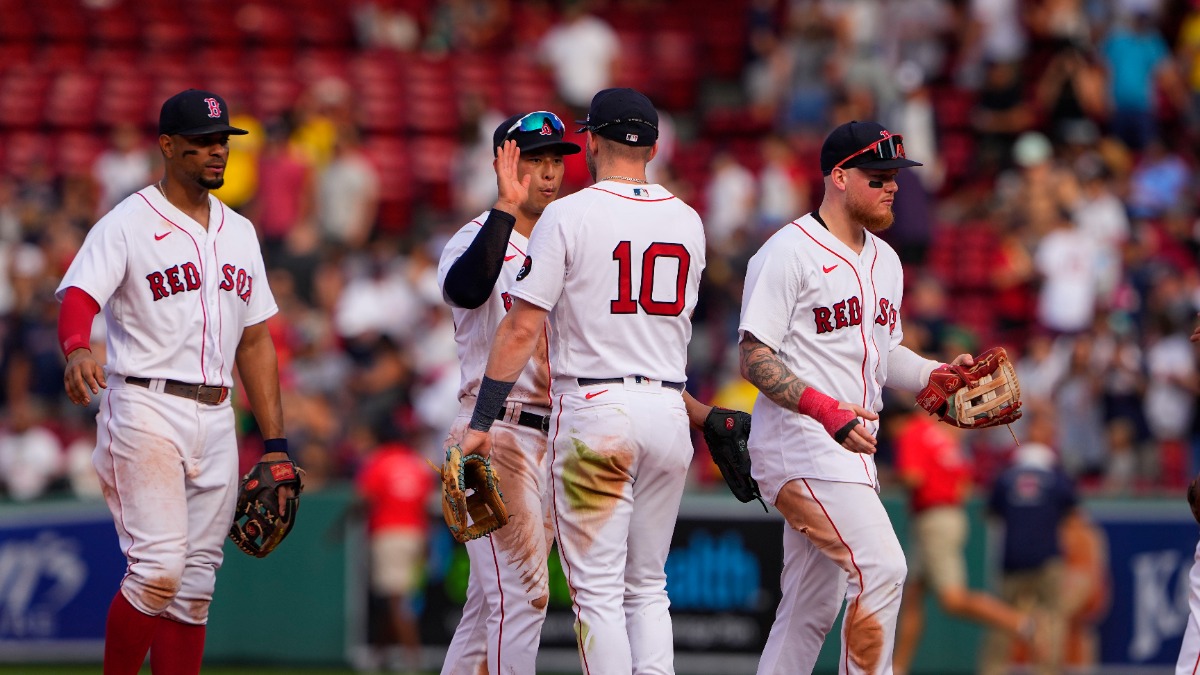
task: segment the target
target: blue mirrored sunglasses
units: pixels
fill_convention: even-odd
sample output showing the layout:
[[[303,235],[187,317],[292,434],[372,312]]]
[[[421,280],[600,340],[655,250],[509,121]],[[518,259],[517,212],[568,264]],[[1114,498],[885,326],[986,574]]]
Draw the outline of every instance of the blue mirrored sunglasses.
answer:
[[[522,117],[509,127],[505,135],[504,139],[508,141],[515,132],[539,132],[543,135],[551,136],[555,132],[561,135],[565,132],[565,126],[561,119],[552,112],[544,111],[535,111]]]

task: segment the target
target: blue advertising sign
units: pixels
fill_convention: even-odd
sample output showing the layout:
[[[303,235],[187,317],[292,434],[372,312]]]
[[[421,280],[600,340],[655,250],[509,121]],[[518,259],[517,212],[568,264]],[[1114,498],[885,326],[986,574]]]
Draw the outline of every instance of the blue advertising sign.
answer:
[[[47,504],[6,512],[0,522],[0,660],[35,659],[95,659],[102,654],[107,609],[125,571],[126,562],[120,551],[111,517],[102,504],[75,503],[69,505]]]
[[[1092,504],[1087,507],[1096,522],[1103,527],[1108,539],[1112,590],[1110,612],[1100,627],[1101,662],[1106,665],[1173,665],[1178,655],[1188,618],[1188,575],[1193,562],[1199,532],[1185,504],[1179,500],[1173,502]]]

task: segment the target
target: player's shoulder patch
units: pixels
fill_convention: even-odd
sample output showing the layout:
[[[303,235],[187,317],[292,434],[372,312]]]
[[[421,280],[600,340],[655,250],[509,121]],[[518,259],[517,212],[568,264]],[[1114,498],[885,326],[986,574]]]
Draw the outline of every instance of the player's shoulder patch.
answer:
[[[521,267],[516,276],[516,280],[519,281],[525,278],[530,272],[532,265],[532,257],[527,255]]]

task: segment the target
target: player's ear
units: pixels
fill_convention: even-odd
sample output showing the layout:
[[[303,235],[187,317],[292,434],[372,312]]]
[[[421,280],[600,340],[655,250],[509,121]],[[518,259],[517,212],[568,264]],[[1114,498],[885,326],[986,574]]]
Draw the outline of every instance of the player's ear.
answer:
[[[649,155],[647,159],[647,163],[653,160],[657,154],[658,150],[658,143],[657,140],[651,148]]]
[[[829,177],[835,187],[842,191],[846,190],[847,186],[848,171],[840,168],[834,168],[831,172]]]
[[[161,151],[164,157],[169,158],[173,157],[174,151],[173,141],[170,135],[164,134],[160,134],[158,140]]]

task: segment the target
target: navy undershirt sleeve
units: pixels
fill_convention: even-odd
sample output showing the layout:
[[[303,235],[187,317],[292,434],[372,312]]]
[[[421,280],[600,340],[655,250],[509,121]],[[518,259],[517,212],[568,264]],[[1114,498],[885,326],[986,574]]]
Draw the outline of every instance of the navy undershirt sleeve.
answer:
[[[515,225],[515,217],[507,213],[492,209],[473,241],[463,253],[451,266],[446,275],[443,291],[446,297],[457,306],[467,309],[474,309],[482,305],[491,294],[502,268],[510,236]]]

